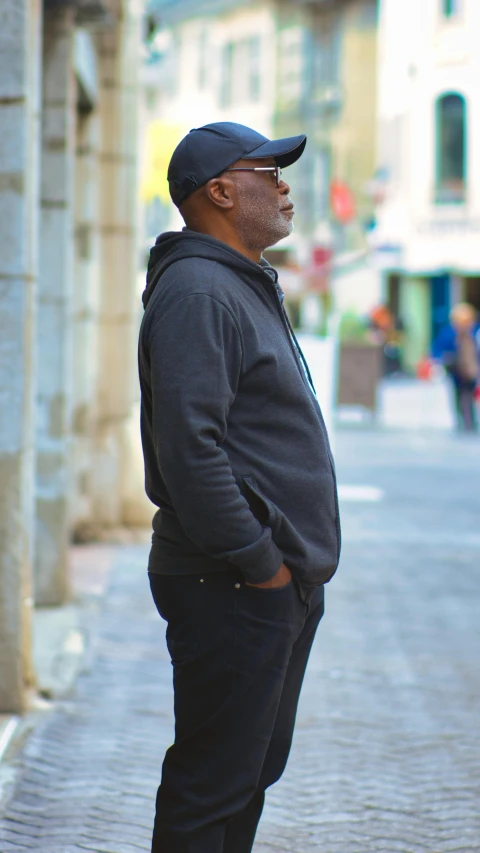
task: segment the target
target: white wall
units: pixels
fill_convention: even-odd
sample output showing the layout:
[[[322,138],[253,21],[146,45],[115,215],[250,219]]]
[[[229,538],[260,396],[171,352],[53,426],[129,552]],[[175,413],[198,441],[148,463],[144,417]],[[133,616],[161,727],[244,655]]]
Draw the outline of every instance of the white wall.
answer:
[[[343,313],[351,311],[363,316],[368,315],[373,308],[382,302],[382,279],[380,271],[374,268],[368,260],[364,260],[349,268],[337,272],[333,280],[335,299],[335,311],[340,317]]]
[[[403,266],[409,272],[426,273],[444,269],[475,272],[480,270],[480,79],[480,54],[476,42],[480,26],[480,4],[475,0],[464,0],[464,12],[457,18],[443,18],[440,0],[383,0],[381,7],[379,42],[379,165],[389,165],[391,171],[386,200],[378,212],[379,225],[376,242],[403,246]],[[466,204],[436,205],[433,200],[435,184],[435,100],[448,91],[457,91],[465,96],[468,106],[467,172],[468,192]]]

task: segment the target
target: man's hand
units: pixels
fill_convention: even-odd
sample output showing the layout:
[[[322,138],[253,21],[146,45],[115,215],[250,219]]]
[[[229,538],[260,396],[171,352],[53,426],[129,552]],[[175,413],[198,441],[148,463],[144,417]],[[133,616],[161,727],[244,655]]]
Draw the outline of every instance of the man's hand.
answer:
[[[292,574],[285,564],[282,564],[275,576],[269,580],[258,584],[245,584],[248,586],[256,588],[269,589],[273,589],[288,585],[292,579]]]

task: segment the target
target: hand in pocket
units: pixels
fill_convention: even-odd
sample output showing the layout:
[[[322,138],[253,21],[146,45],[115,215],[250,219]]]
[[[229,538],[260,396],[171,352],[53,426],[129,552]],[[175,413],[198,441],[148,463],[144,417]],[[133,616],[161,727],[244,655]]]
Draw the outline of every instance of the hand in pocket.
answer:
[[[276,575],[267,581],[257,584],[246,583],[247,586],[262,589],[275,589],[283,586],[287,586],[292,580],[292,574],[286,565],[282,564]]]

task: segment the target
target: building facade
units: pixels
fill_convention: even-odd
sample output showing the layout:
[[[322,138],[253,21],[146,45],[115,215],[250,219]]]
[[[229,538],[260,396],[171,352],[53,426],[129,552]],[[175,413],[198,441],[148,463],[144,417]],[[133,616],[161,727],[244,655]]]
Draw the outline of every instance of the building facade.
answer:
[[[177,3],[159,1],[151,4],[156,14],[159,28],[151,47],[151,61],[144,70],[145,97],[147,101],[144,122],[146,126],[144,176],[144,198],[148,206],[145,236],[150,240],[167,227],[180,227],[183,222],[170,200],[166,175],[169,160],[177,143],[193,127],[216,121],[235,121],[252,126],[267,136],[272,135],[274,124],[276,61],[275,7],[273,2],[249,3],[222,1],[192,4],[187,0]]]
[[[142,4],[134,0],[7,0],[2,5],[0,35],[0,430],[0,712],[23,710],[36,681],[31,662],[30,619],[34,605],[58,605],[68,599],[68,544],[77,529],[123,523],[131,510],[131,485],[139,473],[128,471],[130,424],[137,397],[135,354],[137,323],[137,73],[141,40]]]
[[[277,136],[306,132],[309,140],[304,156],[288,171],[297,204],[295,242],[298,255],[304,270],[303,285],[306,291],[320,292],[325,309],[329,306],[338,315],[345,311],[367,312],[380,299],[380,279],[370,260],[367,238],[373,207],[367,188],[375,169],[376,151],[377,0],[347,0],[292,4],[285,1],[276,3],[277,37],[277,73],[274,127]]]
[[[192,127],[215,121],[237,121],[251,126],[268,136],[289,136],[306,132],[310,141],[303,157],[285,173],[297,205],[295,233],[270,252],[270,259],[279,267],[294,319],[301,322],[297,306],[307,291],[332,293],[342,308],[350,302],[362,309],[379,299],[379,276],[368,264],[366,231],[372,215],[372,203],[366,189],[375,169],[376,143],[376,0],[322,0],[292,3],[284,0],[209,0],[203,2],[152,0],[151,5],[159,27],[152,45],[154,59],[147,70],[146,96],[150,99],[150,126],[147,130],[144,197],[147,203],[147,229],[149,238],[167,227],[180,227],[183,222],[170,203],[165,175],[170,156],[176,143]],[[345,216],[335,203],[334,190],[338,187],[350,204]],[[352,279],[344,261],[352,253],[359,256]],[[358,274],[363,275],[364,287],[358,288]]]
[[[474,39],[480,25],[480,7],[476,0],[426,0],[420,4],[410,0],[383,0],[381,6],[379,40],[379,201],[374,239],[379,260],[384,271],[385,293],[392,309],[401,319],[405,329],[405,359],[407,368],[414,370],[419,361],[428,354],[440,328],[446,323],[453,304],[466,299],[480,309],[480,94],[477,82],[480,75],[480,59]]]

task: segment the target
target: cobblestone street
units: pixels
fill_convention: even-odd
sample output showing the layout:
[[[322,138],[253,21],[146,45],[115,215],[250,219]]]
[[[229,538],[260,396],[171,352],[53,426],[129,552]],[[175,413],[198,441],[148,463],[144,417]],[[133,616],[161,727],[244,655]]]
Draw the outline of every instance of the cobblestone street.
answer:
[[[261,853],[472,853],[480,848],[480,439],[443,434],[365,429],[340,430],[335,442],[342,501],[344,544],[341,567],[327,590],[327,610],[314,647],[302,697],[292,756],[283,780],[269,793],[255,851]],[[163,626],[151,601],[146,576],[146,545],[119,547],[109,588],[75,692],[55,704],[54,710],[43,717],[19,754],[8,760],[18,767],[15,787],[0,813],[0,852],[7,853],[34,850],[44,853],[136,853],[149,850],[154,800],[163,754],[172,737],[171,667],[165,650]]]

